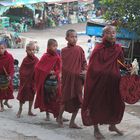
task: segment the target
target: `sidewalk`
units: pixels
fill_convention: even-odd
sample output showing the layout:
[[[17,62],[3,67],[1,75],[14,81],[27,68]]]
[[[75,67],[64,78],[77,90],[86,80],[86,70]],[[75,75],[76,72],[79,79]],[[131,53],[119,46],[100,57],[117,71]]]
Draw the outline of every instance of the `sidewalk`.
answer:
[[[79,125],[83,127],[81,130],[71,129],[68,127],[68,123],[64,123],[64,128],[59,128],[53,116],[51,116],[51,121],[45,121],[45,113],[40,113],[39,110],[33,110],[37,115],[36,117],[32,117],[28,116],[27,115],[28,104],[26,103],[23,107],[23,112],[21,118],[16,118],[16,113],[18,109],[18,101],[15,99],[9,102],[13,105],[13,109],[9,109],[5,108],[6,110],[2,113],[0,113],[0,118],[1,122],[0,129],[0,140],[51,140],[95,140],[93,134],[93,128],[92,126],[88,127],[82,125],[80,112],[79,112],[76,120]],[[121,124],[118,125],[118,128],[124,132],[124,136],[119,136],[114,133],[108,131],[108,127],[109,126],[105,125],[100,126],[101,130],[101,131],[106,138],[106,140],[139,140],[140,138],[140,118],[134,116],[127,113],[125,113]],[[64,113],[64,117],[70,119],[70,114],[66,113]],[[16,98],[17,93],[14,93]]]
[[[79,113],[76,120],[78,124],[82,126],[84,128],[81,130],[69,129],[68,127],[68,123],[64,123],[64,128],[58,128],[57,124],[52,115],[51,117],[51,121],[47,122],[44,120],[45,116],[45,113],[40,113],[39,110],[32,110],[38,115],[35,117],[31,117],[27,116],[28,107],[28,103],[26,103],[23,107],[23,113],[21,118],[19,119],[16,118],[16,114],[18,110],[18,102],[16,99],[17,94],[15,91],[14,96],[15,94],[15,99],[8,102],[13,105],[13,109],[9,109],[5,108],[6,109],[4,112],[0,113],[0,140],[95,140],[93,134],[93,127],[86,127],[82,125],[80,111]],[[28,41],[33,39],[38,41],[40,48],[40,52],[36,55],[40,58],[42,54],[46,52],[47,41],[49,38],[53,38],[57,39],[59,46],[60,49],[66,46],[67,42],[65,40],[65,31],[70,28],[74,28],[78,31],[84,31],[85,27],[81,24],[79,25],[75,25],[67,26],[55,29],[39,30],[34,30],[28,33],[21,34],[23,35],[27,40]],[[108,131],[108,126],[104,125],[100,127],[102,132],[106,138],[106,140],[140,140],[140,118],[137,117],[131,114],[129,114],[125,112],[124,117],[121,124],[118,125],[118,128],[124,132],[124,136],[119,136],[115,134]],[[18,59],[20,63],[26,55],[25,48],[23,49],[8,49],[8,51],[12,53],[14,57]],[[78,44],[81,45],[87,56],[87,46],[86,44],[89,37],[87,36],[78,36]],[[71,119],[70,118],[70,114],[66,113],[64,113],[64,117]],[[140,104],[137,105],[140,106]]]

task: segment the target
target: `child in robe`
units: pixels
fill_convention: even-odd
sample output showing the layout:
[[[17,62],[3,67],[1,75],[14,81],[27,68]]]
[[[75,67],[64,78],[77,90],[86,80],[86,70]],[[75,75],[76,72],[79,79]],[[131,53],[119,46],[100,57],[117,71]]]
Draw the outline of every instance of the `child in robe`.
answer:
[[[61,95],[60,88],[60,78],[61,62],[60,57],[57,53],[57,47],[58,45],[56,40],[54,39],[49,39],[48,42],[47,46],[47,50],[46,53],[44,53],[40,60],[37,64],[35,68],[35,78],[36,84],[37,94],[35,102],[35,108],[39,108],[41,112],[45,111],[46,113],[46,120],[49,120],[49,113],[52,113],[55,119],[56,118],[57,118],[59,114],[60,104],[60,99]],[[50,98],[50,93],[48,90],[44,90],[44,85],[46,78],[51,74],[52,74],[58,79],[58,83],[56,91],[56,96],[55,96],[52,98]]]
[[[26,49],[27,56],[24,58],[20,67],[19,74],[20,72],[20,82],[19,89],[18,93],[17,98],[19,101],[19,109],[17,113],[17,118],[20,118],[21,116],[23,104],[27,101],[29,102],[29,106],[28,113],[29,116],[34,116],[36,115],[32,112],[32,108],[35,92],[36,92],[35,87],[34,74],[34,70],[36,63],[37,65],[38,59],[34,54],[35,52],[36,47],[35,49],[35,44],[33,42],[29,42],[31,43],[27,44]]]
[[[4,110],[4,105],[8,107],[9,108],[13,107],[10,105],[9,105],[8,101],[9,99],[13,99],[14,98],[13,93],[13,87],[12,80],[14,72],[14,60],[12,55],[6,50],[7,46],[5,42],[4,41],[0,41],[0,75],[4,75],[8,77],[9,81],[9,86],[8,84],[7,88],[0,88],[0,112],[3,112]],[[4,102],[2,101],[5,100]]]

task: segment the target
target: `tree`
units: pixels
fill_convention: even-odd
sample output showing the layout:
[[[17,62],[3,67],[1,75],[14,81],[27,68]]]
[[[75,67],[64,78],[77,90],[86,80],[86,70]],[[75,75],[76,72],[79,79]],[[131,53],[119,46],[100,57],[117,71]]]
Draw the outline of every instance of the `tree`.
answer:
[[[132,31],[136,31],[139,35],[140,33],[140,0],[100,0],[101,5],[106,9],[105,12],[105,16],[104,14],[105,19],[110,20],[116,23],[120,26],[125,27]]]

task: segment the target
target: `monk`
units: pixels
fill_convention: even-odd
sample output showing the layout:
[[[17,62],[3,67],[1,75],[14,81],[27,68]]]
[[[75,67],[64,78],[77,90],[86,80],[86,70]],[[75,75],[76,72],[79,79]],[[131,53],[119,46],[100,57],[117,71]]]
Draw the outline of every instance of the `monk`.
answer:
[[[35,77],[36,87],[37,93],[35,103],[35,108],[39,108],[41,112],[45,111],[46,113],[46,120],[49,120],[49,113],[52,113],[55,119],[56,118],[57,118],[59,113],[60,105],[60,99],[61,95],[60,88],[60,77],[61,65],[61,61],[60,57],[57,53],[57,49],[58,45],[57,41],[54,39],[49,39],[48,41],[47,48],[47,52],[42,56],[40,60],[37,64],[35,68]],[[48,76],[49,76],[52,75],[56,77],[58,81],[57,90],[56,88],[55,96],[51,97],[52,93],[47,90],[45,90],[45,80],[46,80]]]
[[[86,73],[87,63],[85,57],[84,51],[83,50],[80,46],[76,45],[77,41],[77,34],[75,30],[71,29],[66,32],[66,39],[68,43],[66,47],[62,49],[61,58],[62,56],[62,101],[59,116],[57,121],[59,126],[62,127],[63,127],[63,118],[62,116],[64,111],[66,111],[73,114],[72,115],[69,125],[69,128],[73,128],[80,129],[81,127],[76,124],[75,121],[78,111],[81,107],[82,103],[82,91],[85,73]]]
[[[123,53],[121,46],[115,42],[116,40],[116,31],[115,27],[107,25],[103,30],[103,38],[102,43],[96,45],[95,49],[93,50],[92,55],[89,62],[89,65],[86,78],[84,92],[84,97],[82,109],[82,116],[83,124],[87,126],[94,125],[94,135],[97,139],[101,139],[104,138],[99,129],[98,124],[109,124],[109,130],[111,131],[115,131],[120,135],[124,134],[116,127],[116,124],[120,123],[122,119],[124,113],[125,105],[121,98],[121,96],[119,92],[119,84],[121,76],[120,73],[120,67],[118,63],[116,62],[119,60],[123,63],[124,60]]]
[[[34,97],[36,91],[35,90],[34,74],[34,70],[36,63],[37,65],[38,59],[34,54],[35,52],[36,47],[35,49],[35,44],[32,42],[31,41],[28,45],[27,43],[26,50],[27,55],[23,60],[19,70],[20,78],[19,92],[18,93],[17,98],[19,101],[19,109],[17,113],[17,118],[20,118],[22,111],[23,104],[27,101],[29,102],[29,106],[28,113],[29,116],[37,116],[33,113],[32,112],[32,108]]]
[[[4,110],[4,105],[5,105],[9,108],[13,107],[12,106],[8,104],[8,100],[11,99],[13,99],[14,98],[13,93],[13,89],[12,80],[14,72],[14,61],[13,56],[9,53],[7,52],[6,48],[7,46],[5,42],[4,41],[0,41],[0,75],[3,75],[8,76],[9,80],[9,84],[7,88],[0,88],[0,112],[3,112]],[[3,101],[3,100],[5,100],[4,104]]]

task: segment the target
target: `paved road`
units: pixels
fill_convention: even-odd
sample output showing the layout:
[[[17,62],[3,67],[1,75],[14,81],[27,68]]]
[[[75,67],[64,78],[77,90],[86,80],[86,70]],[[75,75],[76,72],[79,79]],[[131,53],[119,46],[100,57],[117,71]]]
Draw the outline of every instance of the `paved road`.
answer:
[[[18,109],[18,101],[15,99],[10,102],[13,106],[13,109],[7,109],[6,107],[4,113],[0,113],[0,140],[55,140],[94,140],[93,133],[93,127],[86,127],[82,125],[80,111],[77,118],[77,123],[83,127],[83,129],[81,130],[68,129],[68,123],[66,123],[64,128],[58,128],[57,124],[52,115],[51,117],[51,121],[47,122],[44,120],[45,116],[45,113],[40,113],[38,109],[33,111],[38,115],[35,117],[31,117],[27,116],[28,105],[27,102],[24,106],[22,117],[19,119],[16,118],[16,113]],[[126,105],[126,111],[123,118],[122,123],[118,125],[119,128],[124,131],[124,136],[119,136],[109,132],[106,125],[101,126],[101,130],[105,136],[107,140],[139,140],[140,138],[140,104],[138,103],[134,105]],[[65,33],[67,29],[73,28],[77,30],[78,31],[84,31],[85,29],[85,24],[76,24],[74,25],[68,25],[54,29],[38,30],[31,30],[30,33],[22,33],[21,35],[27,38],[27,41],[32,40],[37,40],[39,43],[40,48],[40,52],[36,55],[39,57],[45,52],[46,48],[46,43],[49,38],[54,38],[58,40],[59,44],[59,48],[65,47],[66,43],[65,38]],[[24,49],[9,49],[9,51],[13,54],[15,58],[18,58],[20,62],[21,62],[23,58],[26,54]],[[85,51],[87,51],[86,46],[86,42],[89,37],[85,36],[79,36],[79,40],[78,43],[82,46]],[[66,113],[64,115],[65,117],[70,118],[70,114]],[[15,97],[16,99],[17,93],[18,92],[14,92]]]

